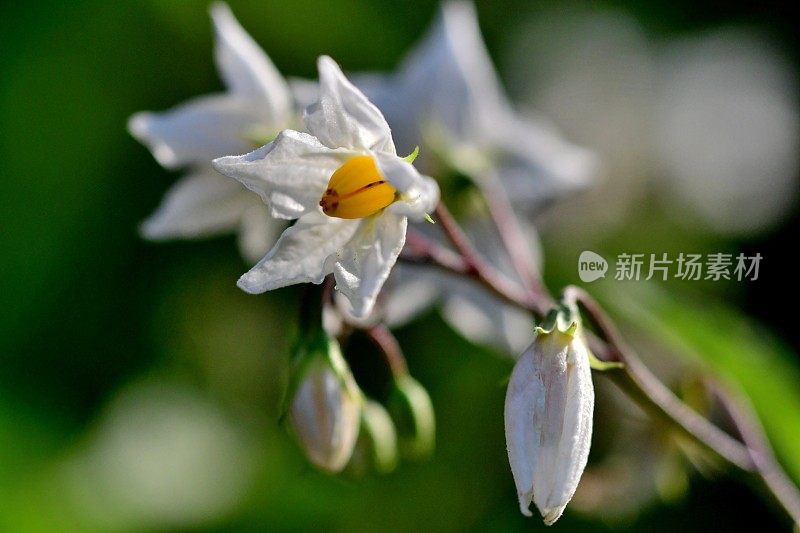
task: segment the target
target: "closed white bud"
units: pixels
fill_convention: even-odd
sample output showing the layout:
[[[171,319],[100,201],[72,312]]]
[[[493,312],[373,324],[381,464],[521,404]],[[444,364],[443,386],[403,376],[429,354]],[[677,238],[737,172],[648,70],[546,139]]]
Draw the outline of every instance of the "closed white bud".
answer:
[[[538,328],[533,343],[523,354],[514,368],[507,391],[505,406],[505,426],[508,455],[518,494],[521,513],[531,517],[530,504],[534,502],[543,517],[545,525],[551,525],[560,517],[575,491],[587,462],[591,441],[594,394],[587,348],[581,335],[576,332],[577,324],[559,328],[554,320],[548,329]]]
[[[362,396],[342,356],[337,343],[330,339],[326,350],[314,354],[303,369],[303,375],[292,399],[289,411],[290,422],[298,439],[308,458],[318,467],[333,472],[339,472],[346,466],[353,452],[359,430]]]

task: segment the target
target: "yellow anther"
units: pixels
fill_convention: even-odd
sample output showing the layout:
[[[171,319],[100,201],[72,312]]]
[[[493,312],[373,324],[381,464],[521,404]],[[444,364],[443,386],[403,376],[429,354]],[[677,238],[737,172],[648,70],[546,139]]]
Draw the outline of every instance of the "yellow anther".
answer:
[[[392,185],[388,183],[380,173],[372,156],[363,155],[354,157],[348,160],[333,173],[330,179],[326,190],[319,203],[324,213],[329,216],[338,218],[349,219],[363,218],[372,215],[389,205],[395,200],[397,192]]]

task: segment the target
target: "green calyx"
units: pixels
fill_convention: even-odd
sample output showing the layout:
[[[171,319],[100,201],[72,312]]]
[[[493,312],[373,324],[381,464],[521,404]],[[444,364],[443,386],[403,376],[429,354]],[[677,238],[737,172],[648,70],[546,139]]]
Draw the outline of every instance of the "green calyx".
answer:
[[[620,362],[611,362],[603,361],[599,359],[590,351],[588,351],[588,357],[591,370],[602,371],[616,370],[624,368],[624,363]]]
[[[417,145],[411,153],[404,157],[402,159],[411,164],[413,163],[419,154],[420,149],[418,145]]]
[[[536,335],[549,334],[557,332],[568,336],[574,338],[581,326],[579,313],[575,305],[561,301],[549,312],[542,323],[535,328]]]
[[[423,460],[429,458],[433,453],[435,446],[435,415],[431,400],[425,388],[417,381],[408,374],[395,379],[389,397],[387,407],[397,428],[400,452],[403,457],[412,460]]]
[[[347,466],[347,472],[356,477],[361,477],[371,472],[379,474],[385,474],[394,470],[398,463],[398,450],[397,433],[393,422],[389,414],[381,404],[372,400],[366,399],[362,407],[359,435],[351,459]]]
[[[572,339],[581,333],[582,326],[579,312],[574,302],[569,301],[562,299],[548,314],[542,324],[535,328],[535,333],[537,337],[544,335],[550,335],[556,333],[564,335]],[[591,369],[599,371],[606,371],[624,368],[624,364],[620,362],[609,362],[600,360],[587,348],[588,359]]]

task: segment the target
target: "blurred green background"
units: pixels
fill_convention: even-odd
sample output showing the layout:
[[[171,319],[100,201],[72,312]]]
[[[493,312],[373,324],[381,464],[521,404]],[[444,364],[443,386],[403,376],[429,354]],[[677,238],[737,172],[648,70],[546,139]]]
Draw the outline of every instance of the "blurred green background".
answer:
[[[277,421],[297,294],[292,288],[253,298],[234,287],[245,267],[231,238],[154,245],[140,240],[136,228],[179,174],[165,171],[124,130],[128,116],[141,109],[163,110],[189,98],[221,89],[211,58],[212,42],[206,2],[113,2],[82,0],[4,3],[0,10],[0,152],[2,160],[0,227],[0,348],[0,531],[82,531],[308,529],[357,530],[518,530],[545,527],[519,514],[504,445],[502,411],[504,384],[512,363],[460,339],[432,312],[398,332],[414,375],[431,391],[439,422],[437,455],[428,463],[403,465],[392,475],[358,480],[326,476],[310,468]],[[597,290],[628,327],[635,343],[667,355],[675,348],[694,356],[683,364],[717,371],[752,395],[781,459],[795,480],[800,479],[800,330],[776,302],[794,292],[796,269],[789,259],[799,228],[796,208],[766,230],[743,237],[686,229],[657,204],[645,204],[611,232],[590,241],[577,237],[561,238],[556,224],[545,227],[546,271],[552,287],[574,282],[577,253],[589,247],[608,254],[636,251],[759,251],[766,259],[758,282],[663,286],[597,284]],[[390,70],[428,26],[438,5],[434,1],[300,0],[229,3],[236,15],[285,75],[313,77],[316,56],[329,53],[348,70]],[[501,74],[517,97],[525,94],[519,78],[520,58],[509,53],[531,24],[543,24],[558,10],[611,10],[634,18],[654,41],[733,24],[746,24],[769,36],[797,70],[796,22],[777,3],[599,2],[590,5],[500,0],[477,3],[483,33]],[[557,524],[563,530],[731,531],[759,516],[763,531],[785,527],[784,517],[742,480],[711,473],[688,475],[678,490],[662,490],[641,509],[604,519],[574,508]],[[615,412],[599,397],[594,463],[612,446]]]

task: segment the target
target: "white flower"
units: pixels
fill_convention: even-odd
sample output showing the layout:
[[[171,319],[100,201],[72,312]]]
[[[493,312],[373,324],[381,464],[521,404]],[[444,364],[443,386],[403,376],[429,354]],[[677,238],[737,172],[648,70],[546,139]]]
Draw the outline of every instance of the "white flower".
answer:
[[[505,428],[509,459],[519,498],[521,512],[527,516],[531,515],[529,508],[531,502],[535,503],[548,526],[554,523],[561,515],[574,493],[587,462],[591,440],[594,394],[587,350],[580,335],[575,333],[575,328],[559,329],[555,325],[547,330],[538,327],[534,343],[520,358],[515,367],[508,387],[505,405]]]
[[[386,115],[402,150],[411,150],[422,138],[427,150],[420,157],[420,169],[435,176],[439,166],[430,156],[432,146],[445,164],[456,168],[472,177],[478,185],[489,180],[498,180],[515,204],[529,213],[556,197],[586,187],[597,170],[597,161],[591,153],[563,140],[546,120],[521,118],[507,98],[482,39],[474,6],[471,2],[449,1],[443,3],[439,17],[428,33],[408,55],[394,75],[362,75],[354,78],[356,83]]]
[[[241,248],[246,258],[256,260],[273,244],[284,223],[272,219],[258,197],[234,181],[221,176],[209,164],[215,157],[252,150],[254,139],[272,138],[279,131],[289,125],[295,114],[290,90],[268,57],[237,22],[227,5],[219,3],[212,6],[211,15],[216,36],[215,59],[220,74],[228,89],[225,93],[199,97],[162,113],[141,112],[130,117],[128,128],[132,135],[148,146],[158,162],[168,169],[189,167],[189,171],[167,194],[156,212],[142,224],[142,232],[145,237],[155,240],[202,237],[231,231],[239,231]]]
[[[355,74],[353,80],[385,114],[401,151],[410,151],[421,139],[424,148],[417,162],[422,171],[440,177],[453,167],[470,176],[488,194],[506,194],[520,213],[533,213],[556,198],[586,186],[597,171],[597,161],[591,153],[566,141],[542,118],[526,119],[518,116],[502,88],[482,39],[474,6],[469,2],[451,1],[443,4],[439,16],[426,35],[409,54],[394,74]],[[396,269],[385,291],[384,319],[393,326],[402,325],[432,306],[440,304],[445,319],[469,340],[518,353],[531,342],[529,319],[525,313],[490,296],[482,289],[427,268],[419,268],[403,264]],[[475,244],[487,260],[511,278],[521,283],[486,212],[469,213],[461,221]],[[533,269],[541,270],[537,229],[521,220],[525,238],[535,251],[529,261]],[[316,96],[316,83],[291,79],[293,91],[300,100],[310,100]],[[416,228],[444,242],[433,228]]]
[[[360,391],[335,341],[329,340],[323,353],[315,355],[308,365],[292,399],[289,411],[290,422],[299,441],[309,459],[316,465],[331,472],[338,472],[346,466],[351,457],[358,437],[363,399]]]
[[[318,101],[307,109],[304,118],[307,133],[285,130],[271,143],[249,154],[219,158],[212,163],[219,172],[235,178],[260,195],[275,217],[299,220],[286,230],[269,253],[239,280],[239,286],[247,292],[258,293],[293,284],[306,282],[321,283],[327,274],[333,273],[339,290],[348,298],[356,317],[369,315],[377,296],[405,242],[407,217],[422,218],[434,208],[439,196],[438,185],[430,178],[420,175],[412,165],[397,155],[389,127],[380,111],[346,79],[332,59],[323,55],[318,62],[320,84]]]

